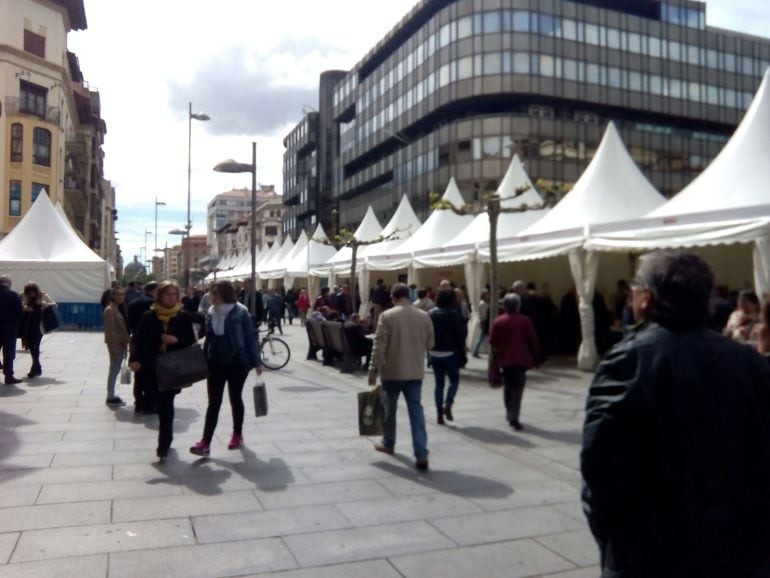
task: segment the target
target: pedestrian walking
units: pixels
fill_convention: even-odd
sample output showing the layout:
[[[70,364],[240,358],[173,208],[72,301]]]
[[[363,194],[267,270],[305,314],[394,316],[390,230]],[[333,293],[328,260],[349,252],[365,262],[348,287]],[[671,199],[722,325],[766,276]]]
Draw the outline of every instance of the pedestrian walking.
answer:
[[[444,416],[449,422],[453,420],[452,408],[459,386],[461,361],[465,355],[465,342],[467,331],[467,327],[460,313],[455,305],[455,294],[451,289],[439,290],[437,297],[436,307],[430,310],[429,315],[433,325],[434,335],[434,346],[429,353],[435,379],[434,395],[437,412],[437,423],[444,426]],[[445,383],[447,377],[450,384],[445,398],[444,396]]]
[[[267,289],[267,301],[266,305],[268,324],[268,328],[270,332],[274,332],[276,327],[282,336],[283,335],[282,326],[282,322],[284,311],[284,301],[281,295],[277,292],[270,288]]]
[[[770,576],[770,386],[770,368],[755,350],[707,328],[714,276],[708,265],[697,255],[668,251],[642,256],[636,278],[631,284],[634,316],[641,323],[605,356],[597,369],[587,399],[581,458],[584,511],[599,548],[603,578],[757,578]]]
[[[158,283],[154,282],[147,283],[144,287],[144,292],[142,296],[135,299],[127,308],[127,317],[129,333],[133,336],[137,331],[141,320],[145,312],[149,310],[157,297]],[[133,393],[134,399],[134,412],[138,414],[142,413],[146,415],[151,415],[157,413],[154,391],[152,382],[145,383],[146,372],[135,372],[134,379]]]
[[[539,364],[540,356],[539,345],[533,323],[528,317],[519,312],[522,302],[519,294],[511,292],[505,295],[502,304],[505,312],[495,319],[491,327],[489,341],[492,351],[492,366],[502,371],[503,394],[507,420],[512,427],[517,430],[523,429],[520,419],[521,404],[526,383],[526,372]]]
[[[104,335],[110,360],[107,381],[107,390],[106,405],[111,406],[121,406],[125,403],[115,392],[117,378],[121,370],[122,364],[126,356],[130,339],[126,320],[122,311],[122,306],[126,299],[126,292],[123,288],[118,286],[112,290],[111,300],[109,305],[104,309],[103,315]]]
[[[196,342],[190,314],[182,309],[179,286],[174,281],[163,281],[157,288],[157,296],[155,301],[143,315],[136,332],[132,337],[129,360],[131,368],[137,375],[156,401],[159,425],[157,456],[162,461],[166,459],[173,437],[174,398],[181,390],[158,391],[156,368],[157,357],[160,353],[189,347]]]
[[[54,304],[50,297],[40,290],[39,286],[34,283],[28,283],[23,289],[23,306],[24,310],[22,334],[30,353],[32,362],[27,377],[31,379],[42,375],[42,368],[40,362],[40,346],[43,335],[42,320],[44,308]]]
[[[7,276],[0,276],[0,345],[3,354],[2,365],[4,376],[4,383],[9,386],[23,382],[14,376],[14,364],[18,329],[23,313],[22,303],[18,293],[12,290],[12,279]]]
[[[209,309],[206,321],[206,337],[204,349],[209,366],[209,375],[207,379],[208,402],[202,439],[189,449],[192,454],[208,457],[226,385],[232,412],[233,430],[228,449],[233,450],[241,446],[243,439],[242,429],[245,411],[242,396],[244,384],[250,370],[254,368],[257,376],[261,375],[261,359],[254,326],[249,313],[245,306],[237,302],[236,291],[229,281],[218,281],[212,285],[209,292],[212,305]]]
[[[480,331],[472,352],[473,357],[480,358],[480,349],[488,336],[490,327],[490,293],[488,290],[484,290],[481,295],[478,306],[479,326]]]
[[[393,455],[396,441],[396,419],[398,396],[403,393],[408,409],[411,427],[413,448],[417,470],[428,470],[428,453],[424,414],[421,402],[421,391],[425,370],[426,353],[434,346],[433,325],[428,314],[410,305],[408,287],[402,283],[395,283],[390,291],[394,307],[381,312],[378,320],[369,371],[369,384],[374,386],[379,375],[388,398],[389,408],[383,428],[383,439],[375,445],[375,450]]]
[[[297,317],[297,294],[292,287],[286,291],[284,299],[286,306],[286,313],[288,320],[289,325],[292,325],[294,317]]]
[[[309,299],[305,288],[301,289],[297,298],[297,306],[301,323],[304,328],[307,318],[307,314],[309,307]]]

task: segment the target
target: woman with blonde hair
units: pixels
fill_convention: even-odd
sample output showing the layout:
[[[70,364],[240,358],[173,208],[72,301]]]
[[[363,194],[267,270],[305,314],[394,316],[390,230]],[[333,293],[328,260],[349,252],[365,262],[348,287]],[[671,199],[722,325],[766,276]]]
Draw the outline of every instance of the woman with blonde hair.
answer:
[[[159,422],[158,443],[156,455],[162,463],[167,456],[173,437],[174,398],[181,390],[158,391],[156,368],[157,359],[160,353],[186,348],[194,344],[196,340],[193,328],[191,315],[182,309],[180,298],[181,294],[179,285],[172,281],[164,281],[159,284],[155,301],[143,315],[137,330],[132,339],[129,365],[134,373],[140,373],[151,395],[156,397]]]
[[[24,286],[22,300],[24,312],[22,338],[28,347],[32,360],[32,364],[27,377],[31,379],[42,375],[42,370],[40,362],[40,345],[43,334],[42,325],[43,309],[55,303],[34,283],[29,283]]]

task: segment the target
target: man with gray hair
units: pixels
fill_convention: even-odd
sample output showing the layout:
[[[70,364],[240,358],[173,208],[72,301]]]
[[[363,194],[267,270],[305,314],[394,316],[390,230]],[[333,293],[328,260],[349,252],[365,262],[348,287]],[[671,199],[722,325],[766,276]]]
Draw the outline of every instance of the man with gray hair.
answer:
[[[519,310],[519,312],[529,318],[534,324],[536,321],[536,315],[534,299],[529,293],[527,289],[527,284],[521,280],[517,280],[512,284],[511,291],[519,296],[521,300],[521,304]]]
[[[388,454],[393,454],[396,440],[396,412],[399,394],[403,393],[406,402],[410,420],[414,453],[418,470],[428,470],[427,436],[421,398],[422,380],[424,376],[427,352],[434,347],[434,329],[428,313],[409,304],[409,288],[404,283],[395,283],[391,289],[393,307],[382,312],[377,323],[369,370],[369,384],[374,386],[379,375],[388,398],[389,407],[383,430],[383,439],[374,446],[376,450]]]
[[[588,394],[581,457],[584,511],[599,546],[603,578],[681,578],[756,578],[770,576],[770,377],[768,364],[756,351],[707,329],[714,278],[709,266],[697,255],[670,251],[642,256],[636,279],[631,284],[634,315],[641,324],[608,353],[598,368]]]
[[[2,365],[5,385],[12,385],[22,382],[14,377],[14,363],[18,328],[22,317],[23,308],[18,293],[12,290],[12,279],[7,276],[0,276],[0,346],[3,356]]]
[[[523,429],[520,419],[521,404],[526,380],[526,371],[538,365],[540,357],[539,346],[534,326],[530,319],[520,313],[521,297],[516,293],[507,293],[501,302],[506,312],[494,319],[490,330],[489,343],[491,348],[493,369],[502,371],[503,393],[507,419],[510,425],[517,430]]]

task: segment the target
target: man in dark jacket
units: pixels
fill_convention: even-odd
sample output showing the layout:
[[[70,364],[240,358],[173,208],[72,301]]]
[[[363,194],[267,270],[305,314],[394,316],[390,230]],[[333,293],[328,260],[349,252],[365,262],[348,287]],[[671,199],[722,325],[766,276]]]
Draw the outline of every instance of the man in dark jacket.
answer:
[[[18,329],[22,316],[23,309],[19,295],[11,289],[12,283],[10,277],[0,275],[0,345],[3,354],[2,367],[4,375],[4,381],[6,385],[13,385],[22,382],[14,377],[14,362]]]
[[[600,549],[603,578],[757,578],[770,576],[770,374],[766,361],[750,347],[730,341],[707,328],[713,275],[707,264],[693,254],[659,252],[642,257],[637,278],[631,285],[635,319],[644,321],[610,352],[598,368],[588,396],[581,457],[584,510]]]
[[[129,331],[132,336],[136,333],[143,314],[148,310],[155,300],[157,294],[158,282],[150,282],[145,285],[143,295],[135,299],[128,308],[128,327]],[[157,413],[154,403],[154,399],[153,392],[149,390],[148,385],[144,376],[144,372],[134,373],[134,382],[133,393],[135,402],[134,409],[135,413],[153,414]]]

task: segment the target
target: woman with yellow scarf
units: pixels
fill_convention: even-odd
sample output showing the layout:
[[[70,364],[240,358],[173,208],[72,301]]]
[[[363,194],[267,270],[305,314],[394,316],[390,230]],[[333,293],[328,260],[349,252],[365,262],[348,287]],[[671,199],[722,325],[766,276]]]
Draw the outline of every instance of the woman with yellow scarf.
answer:
[[[196,341],[190,314],[183,310],[180,301],[180,288],[174,281],[164,281],[159,284],[156,298],[150,309],[143,314],[136,332],[132,338],[129,366],[135,373],[140,373],[156,397],[159,422],[157,457],[164,462],[173,438],[174,398],[180,390],[159,391],[157,387],[156,362],[158,355],[163,352],[189,347]]]

